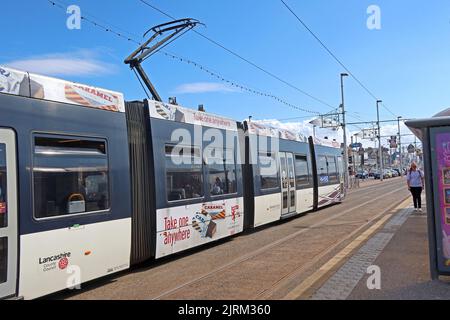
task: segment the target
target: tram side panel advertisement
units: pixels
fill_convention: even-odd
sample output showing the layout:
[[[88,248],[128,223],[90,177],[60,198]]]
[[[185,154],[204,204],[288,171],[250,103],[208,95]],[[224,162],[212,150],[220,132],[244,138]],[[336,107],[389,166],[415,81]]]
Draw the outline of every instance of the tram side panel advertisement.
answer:
[[[125,112],[124,98],[122,93],[112,91],[95,87],[44,76],[32,74],[0,66],[0,93],[3,93],[60,102],[64,103],[73,104],[110,111],[119,112]]]
[[[175,253],[220,239],[234,235],[243,231],[243,197],[230,199],[170,208],[161,209],[157,210],[157,247],[156,258],[160,258]]]
[[[435,215],[436,226],[437,246],[437,253],[438,265],[441,272],[450,273],[450,128],[446,128],[448,132],[443,132],[440,130],[434,134],[435,151],[433,158],[434,176],[438,178],[435,187],[436,192],[435,193],[436,212]]]

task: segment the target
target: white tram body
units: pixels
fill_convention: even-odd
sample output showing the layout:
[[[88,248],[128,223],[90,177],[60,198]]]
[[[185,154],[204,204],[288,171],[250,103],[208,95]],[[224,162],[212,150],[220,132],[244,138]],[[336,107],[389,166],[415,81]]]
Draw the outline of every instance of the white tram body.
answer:
[[[131,266],[148,260],[160,258],[231,236],[253,228],[310,211],[341,201],[344,195],[342,185],[342,157],[340,149],[318,145],[287,131],[265,128],[255,123],[239,122],[221,116],[154,101],[125,102],[122,93],[0,67],[0,156],[0,298],[37,298],[127,269]],[[254,145],[252,141],[263,141],[262,137],[270,143]],[[264,170],[268,159],[272,170]],[[174,161],[174,154],[178,154],[180,162]]]

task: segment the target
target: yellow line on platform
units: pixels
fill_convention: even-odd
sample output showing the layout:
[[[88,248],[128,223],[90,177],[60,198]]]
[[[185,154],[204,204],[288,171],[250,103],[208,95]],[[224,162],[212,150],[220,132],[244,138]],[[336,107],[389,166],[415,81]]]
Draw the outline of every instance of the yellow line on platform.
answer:
[[[300,298],[307,291],[317,282],[321,279],[345,259],[357,248],[364,242],[366,241],[397,212],[402,209],[405,209],[410,201],[410,199],[408,198],[383,217],[376,223],[360,235],[347,246],[327,262],[319,269],[282,298],[282,300],[292,300]]]

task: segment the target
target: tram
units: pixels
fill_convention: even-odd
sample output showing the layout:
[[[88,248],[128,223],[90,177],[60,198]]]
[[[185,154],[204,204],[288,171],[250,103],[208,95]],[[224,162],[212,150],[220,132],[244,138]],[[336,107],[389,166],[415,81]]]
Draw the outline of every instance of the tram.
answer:
[[[285,218],[316,210],[326,205],[342,201],[344,197],[342,156],[339,148],[315,144],[312,138],[306,139],[285,130],[279,130],[249,121],[240,122],[221,116],[149,100],[125,102],[122,93],[11,69],[0,67],[0,202],[0,298],[34,299],[127,269],[138,263],[171,255]]]

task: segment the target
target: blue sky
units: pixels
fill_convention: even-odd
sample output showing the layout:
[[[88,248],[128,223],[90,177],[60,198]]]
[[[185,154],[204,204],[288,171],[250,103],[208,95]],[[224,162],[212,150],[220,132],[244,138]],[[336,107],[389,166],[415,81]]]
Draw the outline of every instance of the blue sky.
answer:
[[[409,118],[429,117],[450,105],[450,2],[445,0],[424,1],[414,0],[329,0],[303,1],[285,0],[292,8],[345,64],[394,114]],[[340,102],[339,74],[344,71],[323,49],[287,10],[279,0],[213,0],[146,0],[150,3],[178,18],[190,17],[198,19],[207,26],[196,29],[305,91],[337,107]],[[66,25],[67,14],[44,0],[17,0],[2,3],[0,64],[28,67],[40,72],[67,79],[123,92],[128,100],[143,99],[145,95],[134,75],[122,60],[135,49],[135,45],[83,22],[80,30],[67,30]],[[251,115],[256,119],[281,119],[308,115],[269,99],[234,90],[193,66],[156,54],[143,64],[164,101],[170,96],[176,96],[180,104],[193,107],[204,103],[206,110],[238,119],[243,119]],[[294,104],[320,112],[329,111],[329,107],[320,104],[270,77],[190,32],[168,47],[168,51],[198,62],[241,84],[277,95]],[[141,40],[144,32],[152,26],[169,21],[166,17],[143,4],[138,0],[114,1],[63,0],[58,2],[66,5],[75,4],[80,6],[82,13],[119,31],[123,30],[132,33],[133,38]],[[346,101],[350,121],[375,120],[376,115],[375,102],[354,80],[348,78],[345,85]],[[377,4],[381,10],[381,30],[369,30],[366,26],[368,5]],[[393,115],[381,108],[381,119],[392,119]]]

